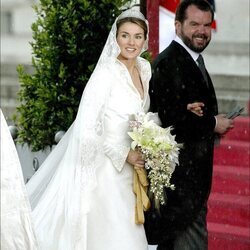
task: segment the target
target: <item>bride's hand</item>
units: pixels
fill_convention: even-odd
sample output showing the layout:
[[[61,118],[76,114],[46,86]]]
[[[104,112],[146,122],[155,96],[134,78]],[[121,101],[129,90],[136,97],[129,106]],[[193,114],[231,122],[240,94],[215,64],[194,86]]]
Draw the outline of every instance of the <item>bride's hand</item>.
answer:
[[[143,158],[143,154],[138,151],[130,150],[127,157],[126,161],[133,166],[134,166],[135,169],[140,168],[144,168],[144,166],[145,162]]]
[[[203,112],[202,108],[204,107],[204,103],[200,102],[195,102],[187,105],[187,110],[188,110],[194,113],[199,116],[203,116]]]

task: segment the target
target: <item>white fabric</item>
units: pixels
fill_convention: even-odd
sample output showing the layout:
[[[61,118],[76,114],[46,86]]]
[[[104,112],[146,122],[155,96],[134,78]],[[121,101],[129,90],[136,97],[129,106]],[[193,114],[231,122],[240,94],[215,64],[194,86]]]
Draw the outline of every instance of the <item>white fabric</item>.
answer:
[[[31,210],[26,191],[21,167],[14,143],[13,141],[6,122],[1,109],[0,108],[1,118],[1,131],[0,135],[1,143],[1,210],[1,250],[37,250],[37,244],[31,220]]]
[[[148,250],[157,250],[157,245],[149,245],[148,248]]]
[[[175,14],[165,8],[161,6],[160,5],[159,12],[159,52],[162,52],[174,39],[176,35],[175,30],[175,23],[174,25]]]
[[[133,84],[127,68],[116,59],[120,51],[115,39],[116,33],[116,21],[112,28],[100,59],[84,91],[75,121],[62,139],[28,183],[27,188],[33,209],[32,215],[34,220],[35,229],[41,250],[147,250],[147,243],[143,226],[134,224],[134,217],[135,197],[132,191],[133,170],[131,166],[125,162],[129,150],[130,142],[128,135],[128,121],[131,114],[142,111],[147,112],[149,106],[148,85],[151,74],[150,63],[141,58],[137,58],[137,65],[144,88],[144,99],[141,100],[140,95]],[[133,16],[138,17],[138,12],[129,12]]]

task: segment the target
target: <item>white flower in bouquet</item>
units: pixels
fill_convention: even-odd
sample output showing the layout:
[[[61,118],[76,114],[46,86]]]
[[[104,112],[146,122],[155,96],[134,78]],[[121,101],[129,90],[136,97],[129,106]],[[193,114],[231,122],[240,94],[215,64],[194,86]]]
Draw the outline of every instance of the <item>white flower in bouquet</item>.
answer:
[[[171,134],[172,127],[163,128],[150,119],[153,113],[140,113],[134,116],[134,120],[130,121],[130,127],[132,131],[128,132],[129,135],[132,139],[131,148],[134,149],[138,148],[144,155],[145,159],[145,168],[147,169],[149,182],[149,193],[153,196],[153,200],[157,209],[161,205],[165,204],[167,199],[166,194],[165,196],[164,188],[169,188],[174,190],[174,185],[170,182],[172,174],[179,163],[178,158],[181,145],[175,141],[175,135]]]

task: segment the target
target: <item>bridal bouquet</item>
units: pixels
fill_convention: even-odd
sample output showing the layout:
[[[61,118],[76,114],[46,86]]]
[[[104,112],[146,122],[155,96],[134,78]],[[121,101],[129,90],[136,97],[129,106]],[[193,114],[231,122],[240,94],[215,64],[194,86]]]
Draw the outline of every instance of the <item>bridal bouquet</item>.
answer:
[[[152,197],[156,207],[157,208],[166,203],[167,198],[163,188],[169,188],[174,191],[174,185],[170,181],[172,174],[179,163],[178,161],[179,151],[181,147],[181,144],[178,144],[175,140],[175,136],[170,133],[172,129],[171,127],[163,128],[156,124],[150,117],[153,113],[138,113],[140,114],[134,115],[134,119],[130,121],[130,125],[131,131],[127,133],[132,139],[131,147],[133,150],[137,148],[142,152],[145,158],[145,169],[146,167],[149,183],[149,193]]]

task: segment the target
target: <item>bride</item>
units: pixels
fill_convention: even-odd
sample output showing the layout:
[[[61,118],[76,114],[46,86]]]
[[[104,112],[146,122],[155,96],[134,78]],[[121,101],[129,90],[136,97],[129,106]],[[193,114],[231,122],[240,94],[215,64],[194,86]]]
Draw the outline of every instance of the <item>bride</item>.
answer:
[[[147,49],[148,37],[148,23],[140,11],[129,9],[116,18],[96,67],[83,93],[77,116],[75,120],[62,139],[43,164],[27,184],[27,189],[31,203],[34,226],[40,249],[47,250],[147,250],[147,242],[143,226],[135,224],[134,220],[135,198],[132,187],[134,165],[140,168],[144,167],[144,162],[140,153],[130,149],[130,140],[127,134],[130,116],[141,111],[147,112],[149,107],[148,85],[151,74],[151,68],[149,62],[138,56]]]

